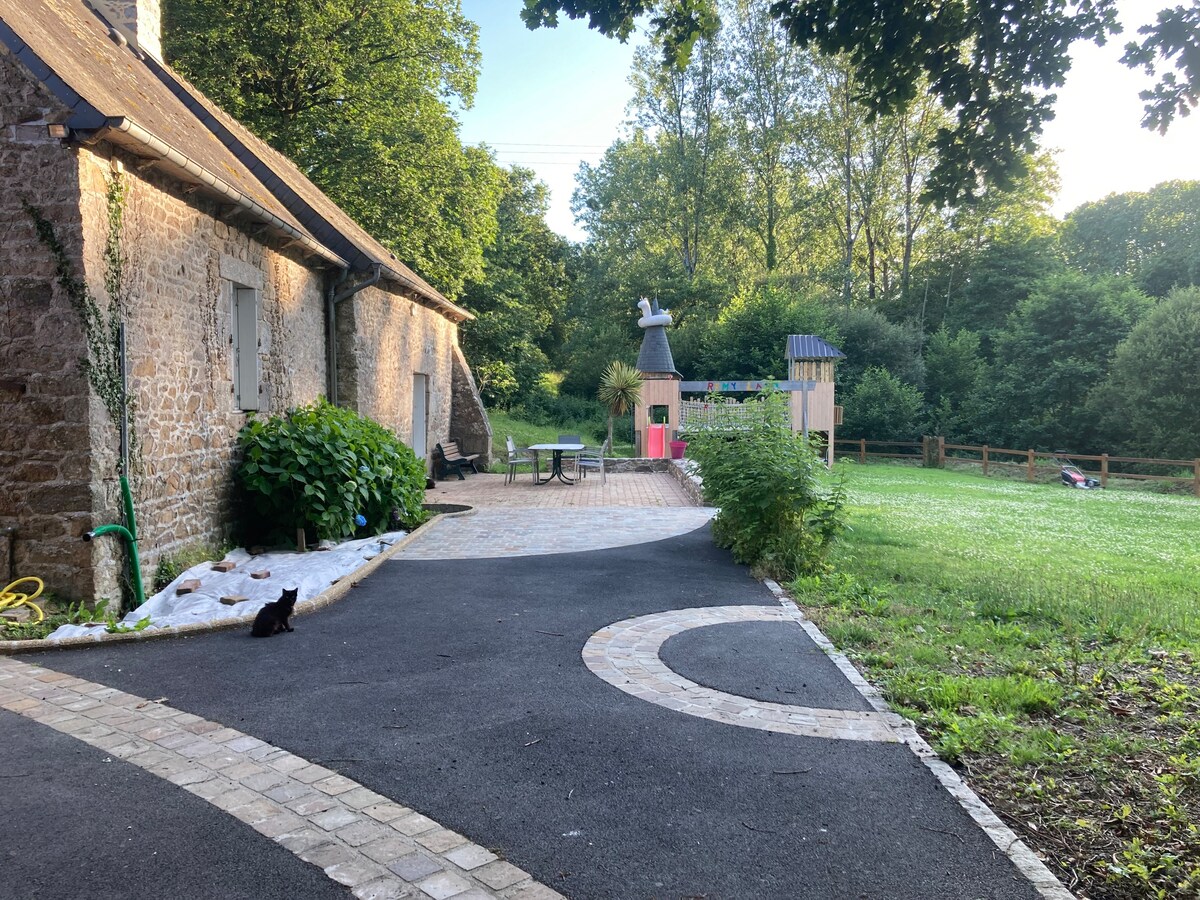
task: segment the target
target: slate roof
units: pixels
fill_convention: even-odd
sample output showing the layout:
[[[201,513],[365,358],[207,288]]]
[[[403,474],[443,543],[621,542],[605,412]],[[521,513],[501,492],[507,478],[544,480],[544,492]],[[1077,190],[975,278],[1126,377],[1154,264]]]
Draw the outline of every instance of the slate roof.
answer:
[[[845,358],[845,354],[838,349],[822,339],[814,335],[788,335],[786,359],[791,360],[838,359]]]
[[[111,38],[106,23],[79,0],[0,0],[0,41],[72,111],[67,124],[78,138],[108,140],[136,155],[165,158],[164,167],[174,167],[172,173],[218,195],[232,196],[228,189],[249,200],[253,213],[334,264],[364,274],[380,264],[383,279],[408,288],[420,301],[456,321],[474,318],[414,273],[330,200],[291,162],[236,122],[173,70]]]
[[[679,375],[675,368],[672,354],[666,334],[665,326],[658,325],[646,328],[636,365],[638,371],[644,373],[658,373]]]

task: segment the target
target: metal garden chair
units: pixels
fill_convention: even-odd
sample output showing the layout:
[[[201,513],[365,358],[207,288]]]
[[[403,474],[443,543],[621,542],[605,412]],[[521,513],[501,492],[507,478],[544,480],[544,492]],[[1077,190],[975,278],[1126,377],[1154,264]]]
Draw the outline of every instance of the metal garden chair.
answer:
[[[538,476],[538,463],[537,456],[525,448],[517,448],[512,436],[506,436],[507,465],[505,485],[515,481],[518,467],[526,464],[530,465],[533,478],[536,483]]]

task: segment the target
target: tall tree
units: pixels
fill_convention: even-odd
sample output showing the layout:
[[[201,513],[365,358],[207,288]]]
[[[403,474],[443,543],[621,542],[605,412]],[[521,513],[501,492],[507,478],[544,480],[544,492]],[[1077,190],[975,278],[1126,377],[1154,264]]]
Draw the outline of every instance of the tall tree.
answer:
[[[838,307],[834,315],[834,323],[838,336],[837,346],[847,355],[838,365],[838,380],[841,390],[851,390],[861,379],[868,368],[875,367],[884,369],[901,381],[919,390],[924,384],[924,365],[921,354],[922,336],[913,323],[898,324],[890,321],[876,309],[862,306]]]
[[[718,94],[715,74],[716,54],[711,41],[702,41],[686,67],[664,67],[656,63],[647,49],[636,54],[631,82],[635,91],[631,104],[634,122],[654,139],[659,152],[656,176],[668,191],[664,201],[672,200],[664,218],[672,224],[673,247],[683,271],[690,277],[696,274],[728,195],[714,184],[723,174],[725,140],[717,106]]]
[[[825,212],[825,225],[836,233],[839,247],[842,301],[847,304],[851,302],[854,283],[855,255],[859,240],[880,194],[883,167],[888,148],[888,132],[876,123],[869,123],[863,109],[855,102],[856,88],[851,69],[844,60],[830,60],[814,69],[814,92],[802,123],[803,136],[797,158],[800,177],[812,180],[820,206]]]
[[[782,285],[767,284],[753,289],[743,288],[724,305],[704,337],[695,377],[715,379],[787,378],[785,354],[787,334],[816,334],[836,342],[837,334],[829,306],[813,296]]]
[[[769,0],[725,0],[722,34],[722,66],[719,78],[737,164],[745,172],[746,184],[742,203],[744,224],[759,246],[763,269],[770,273],[795,254],[803,232],[798,223],[800,208],[788,169],[799,139],[803,95],[809,90],[808,63],[802,52],[789,43],[769,11]]]
[[[1093,274],[1117,274],[1131,276],[1149,295],[1163,297],[1174,287],[1200,283],[1200,181],[1173,181],[1161,183],[1148,191],[1114,194],[1095,202],[1085,204],[1070,213],[1065,220],[1060,240],[1068,261],[1081,270]]]
[[[925,188],[936,160],[934,140],[939,129],[945,127],[946,116],[931,95],[927,94],[915,101],[906,113],[898,117],[898,133],[896,143],[902,182],[900,191],[902,248],[900,265],[901,269],[899,289],[901,295],[907,294],[911,287],[911,275],[917,236],[923,227],[932,208],[925,196]]]
[[[919,390],[896,377],[884,368],[872,366],[867,368],[858,382],[844,394],[845,421],[839,432],[846,439],[865,438],[876,441],[913,441],[919,436],[921,429],[922,396]]]
[[[916,319],[929,331],[944,325],[952,330],[964,328],[980,333],[985,354],[990,353],[992,334],[1003,326],[1008,316],[1040,280],[1063,269],[1055,238],[1059,223],[1049,210],[1057,184],[1057,172],[1051,157],[1042,154],[1026,162],[1026,173],[1008,190],[990,190],[974,204],[929,218],[922,239],[924,259],[918,264],[908,296],[891,312],[895,316]]]
[[[1095,394],[1095,406],[1103,410],[1115,431],[1132,453],[1190,460],[1200,454],[1200,417],[1195,414],[1200,405],[1200,355],[1195,351],[1200,344],[1200,287],[1191,287],[1173,292],[1141,321],[1117,349],[1109,378]]]
[[[485,277],[467,284],[461,303],[477,315],[477,320],[462,326],[462,341],[480,380],[485,400],[504,407],[532,391],[558,354],[564,340],[564,316],[568,286],[566,267],[569,248],[565,240],[548,228],[544,218],[549,205],[547,189],[530,170],[516,167],[506,172],[504,193],[498,208],[498,237],[485,253]]]
[[[1091,279],[1073,272],[1047,279],[1018,307],[996,339],[994,372],[988,389],[994,440],[1004,440],[1007,445],[1051,450],[1061,446],[1086,453],[1095,448],[1098,425],[1086,402],[1089,393],[1106,376],[1113,351],[1151,304],[1126,278]]]
[[[925,393],[931,433],[945,436],[955,440],[965,440],[975,424],[970,406],[972,398],[983,389],[987,366],[981,354],[979,335],[963,329],[953,336],[943,327],[929,337],[924,353],[925,373]]]
[[[585,226],[596,249],[618,273],[627,302],[642,295],[655,296],[684,317],[708,295],[714,282],[725,283],[737,222],[733,215],[736,174],[729,158],[727,136],[718,112],[713,49],[707,45],[698,48],[686,69],[664,69],[647,50],[637,56],[631,81],[636,89],[629,108],[633,126],[629,135],[610,146],[599,164],[582,166],[572,204],[578,220]]]
[[[454,297],[467,279],[482,276],[483,249],[494,237],[501,176],[486,152],[462,148],[448,100],[471,105],[479,63],[476,26],[462,15],[459,0],[168,0],[165,10],[165,50],[170,62],[249,128],[299,165],[321,188],[401,258],[445,292]]]

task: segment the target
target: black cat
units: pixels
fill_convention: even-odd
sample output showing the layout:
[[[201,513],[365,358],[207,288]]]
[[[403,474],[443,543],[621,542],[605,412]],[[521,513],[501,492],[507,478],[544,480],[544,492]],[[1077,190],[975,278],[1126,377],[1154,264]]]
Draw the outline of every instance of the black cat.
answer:
[[[265,604],[258,612],[252,626],[251,637],[266,637],[285,631],[290,632],[294,630],[289,624],[289,617],[293,614],[298,592],[297,588],[283,589],[280,599],[276,601]]]

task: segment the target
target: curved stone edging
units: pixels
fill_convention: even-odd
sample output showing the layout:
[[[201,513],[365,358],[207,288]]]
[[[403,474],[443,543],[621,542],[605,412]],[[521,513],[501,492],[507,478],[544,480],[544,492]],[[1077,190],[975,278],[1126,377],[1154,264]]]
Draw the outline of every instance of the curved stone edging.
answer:
[[[146,641],[203,634],[239,628],[250,627],[258,610],[254,614],[177,626],[171,626],[138,632],[111,634],[103,632],[95,636],[81,636],[55,640],[43,639],[12,641],[0,641],[0,656],[51,650],[74,649],[118,642]],[[340,579],[315,597],[296,606],[295,615],[299,616],[325,608],[343,598],[359,579],[364,578],[410,543],[433,528],[440,519],[474,515],[473,509],[463,512],[439,514],[406,535],[397,542]]]
[[[1070,900],[1074,897],[1048,867],[996,814],[936,752],[921,736],[913,723],[894,712],[878,689],[868,681],[805,613],[783,587],[771,579],[763,579],[763,583],[776,597],[786,617],[798,623],[815,643],[820,647],[872,707],[893,722],[900,738],[986,834],[996,846],[1032,884],[1045,900]]]
[[[20,715],[98,749],[169,782],[207,802],[319,868],[362,900],[457,896],[495,900],[562,900],[560,895],[490,851],[428,817],[345,776],[240,731],[154,701],[36,665],[0,657],[0,708]]]
[[[659,656],[660,647],[672,636],[691,629],[713,625],[746,622],[772,622],[794,624],[794,619],[779,607],[749,606],[725,606],[668,611],[634,618],[605,627],[591,636],[581,652],[586,666],[601,679],[633,696],[686,714],[722,723],[782,733],[822,738],[896,743],[901,742],[885,714],[877,711],[836,710],[759,701],[704,687],[668,669]]]

